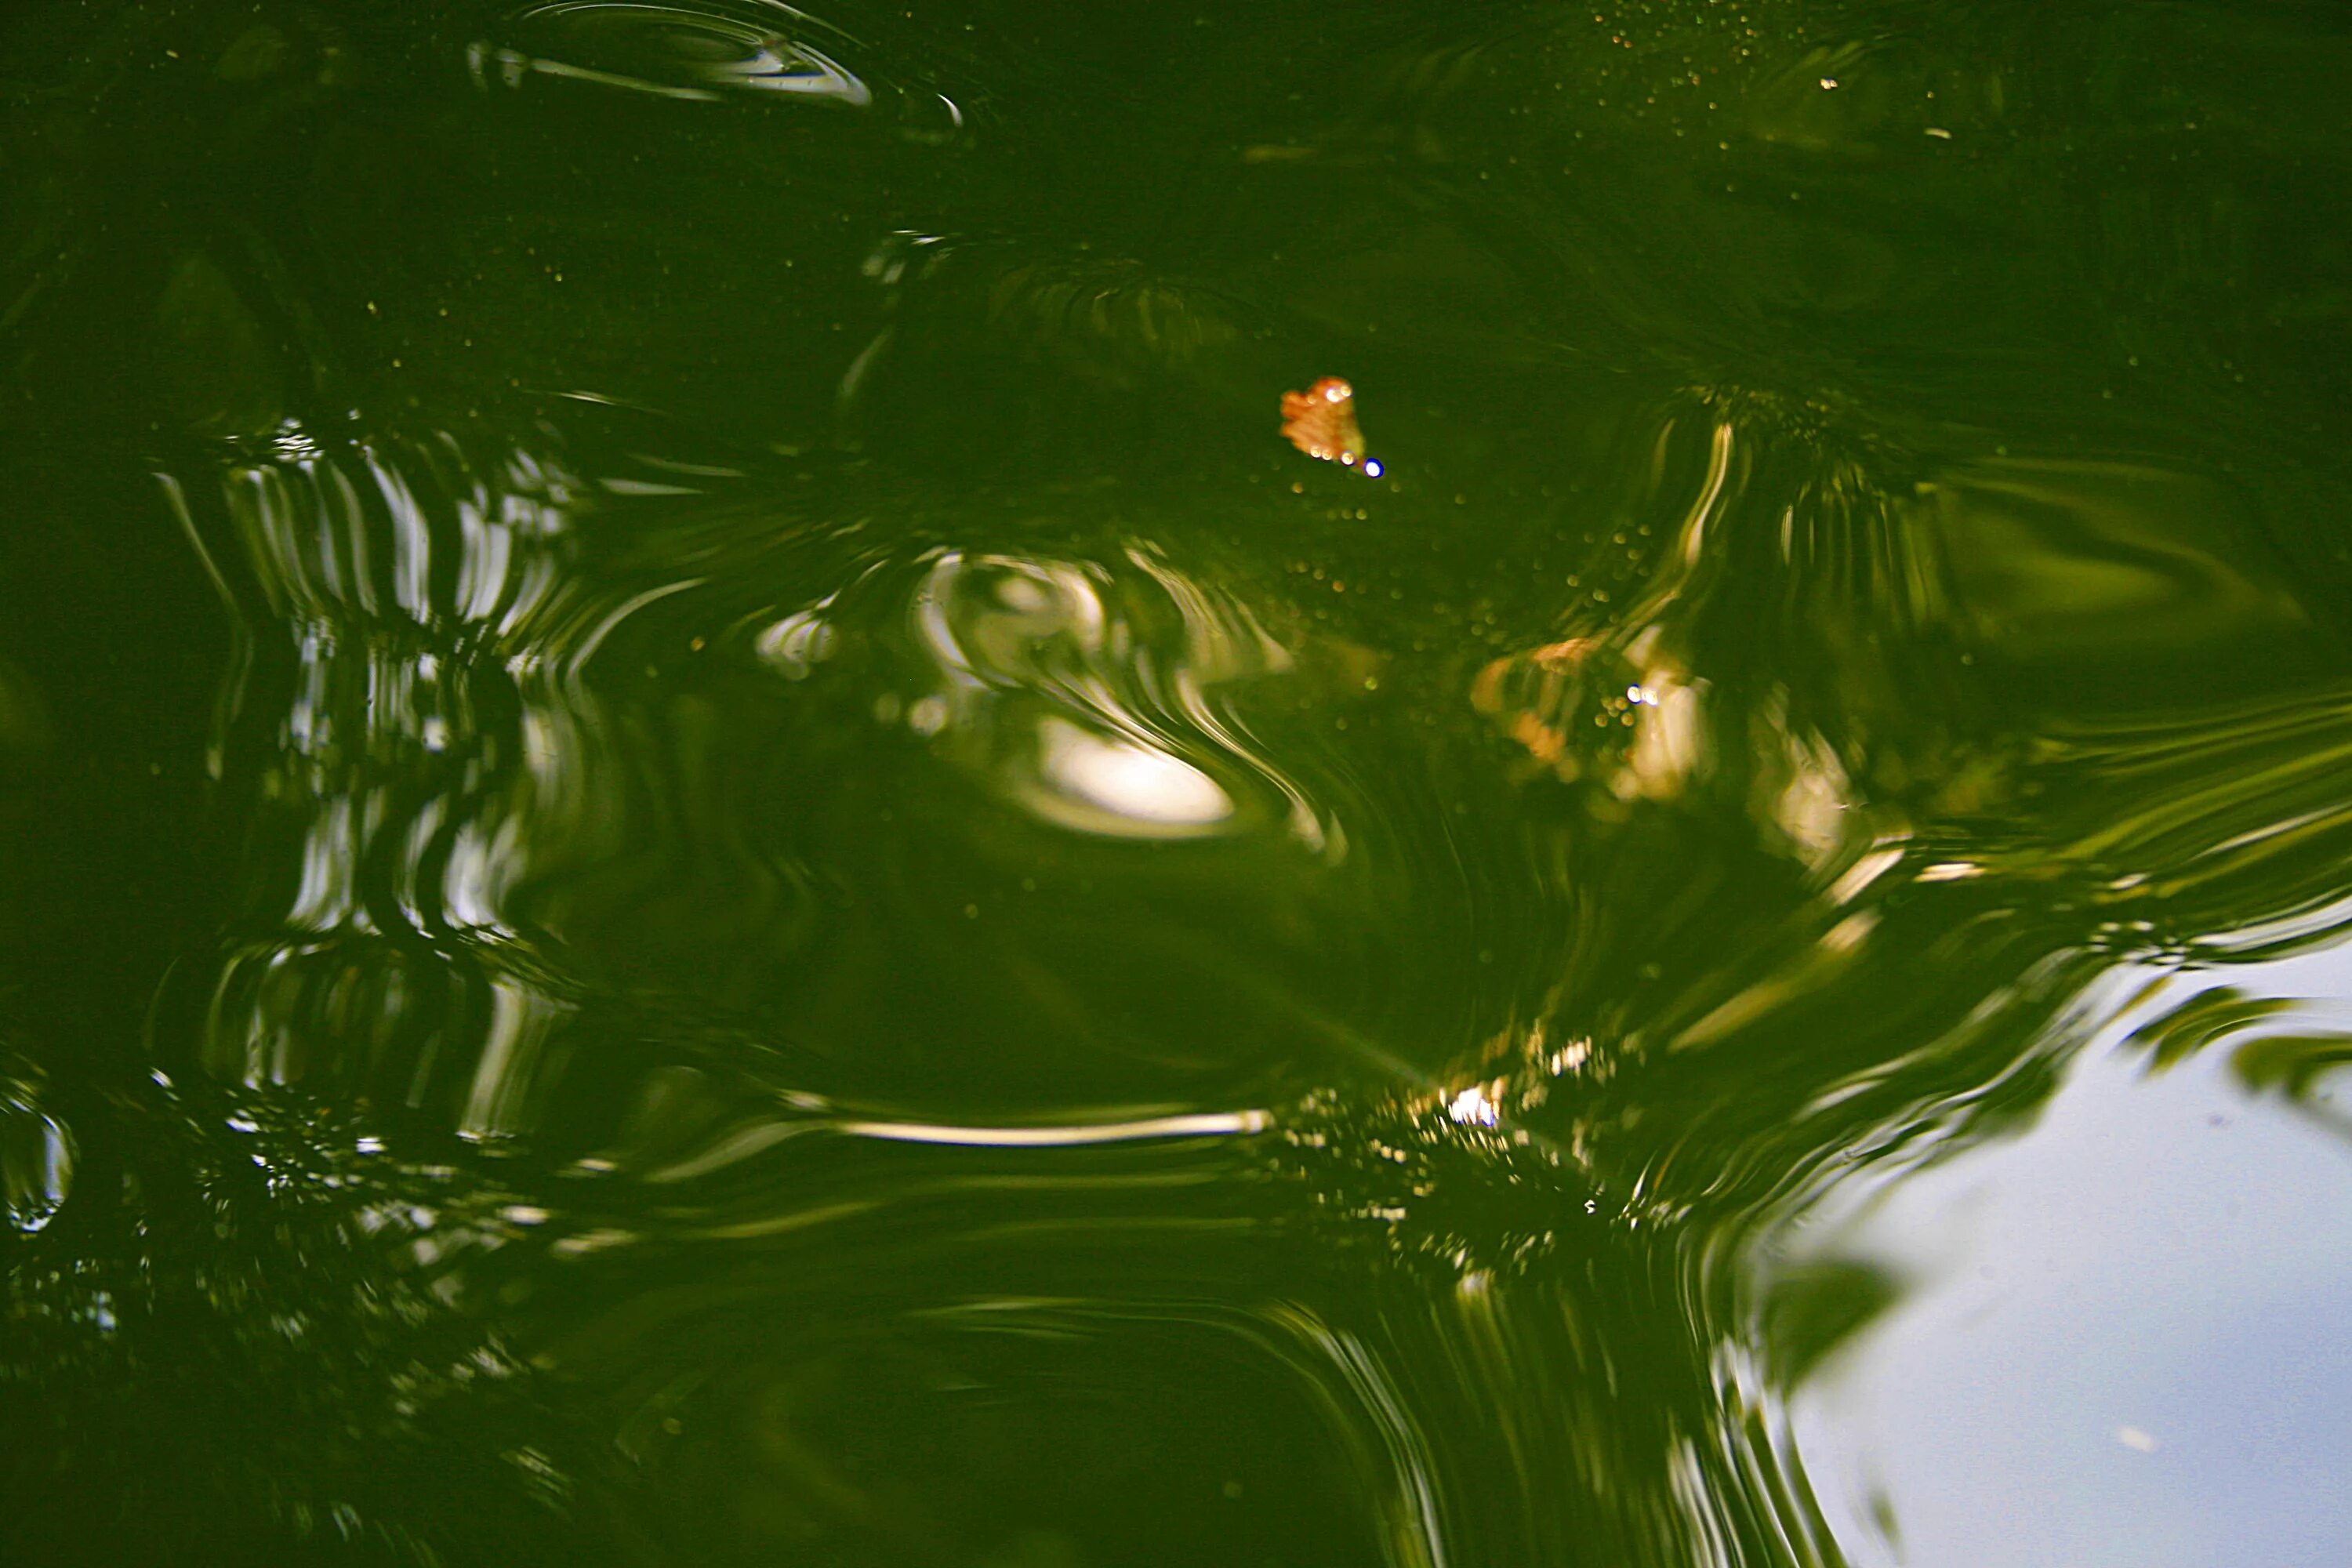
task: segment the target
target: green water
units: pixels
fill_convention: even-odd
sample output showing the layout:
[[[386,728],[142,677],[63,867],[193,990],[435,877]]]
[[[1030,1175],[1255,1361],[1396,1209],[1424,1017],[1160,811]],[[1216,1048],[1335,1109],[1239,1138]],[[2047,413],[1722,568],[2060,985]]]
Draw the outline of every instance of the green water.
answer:
[[[0,1550],[11,1563],[1306,1565],[2341,1563],[2351,1551],[2351,1121],[2334,1098],[2352,1048],[2352,28],[2340,6],[2245,0],[1699,0],[1148,5],[1126,0],[14,0],[0,23]],[[1291,449],[1281,395],[1347,377],[1380,478]]]

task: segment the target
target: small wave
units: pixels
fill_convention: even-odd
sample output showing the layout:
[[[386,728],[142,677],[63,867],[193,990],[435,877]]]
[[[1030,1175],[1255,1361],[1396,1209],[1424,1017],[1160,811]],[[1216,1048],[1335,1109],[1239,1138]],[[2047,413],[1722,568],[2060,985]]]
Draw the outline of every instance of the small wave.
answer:
[[[1216,694],[1221,687],[1288,670],[1291,658],[1238,600],[1198,584],[1139,543],[1114,563],[941,550],[909,590],[905,616],[918,664],[877,700],[877,713],[910,730],[1038,820],[1078,833],[1141,840],[1223,837],[1276,826],[1327,859],[1344,856],[1346,838],[1337,822],[1269,758]],[[875,606],[845,602],[782,617],[759,637],[762,655],[787,678],[801,679],[836,646],[842,625],[875,625]]]
[[[355,442],[320,439],[290,422],[262,449],[228,468],[211,494],[163,475],[164,493],[239,625],[266,630],[239,643],[220,693],[210,761],[216,779],[252,803],[248,828],[257,855],[203,1005],[197,1058],[215,1078],[250,1085],[331,1085],[445,1111],[461,1135],[488,1140],[522,1129],[549,1037],[570,1010],[509,905],[537,835],[568,836],[594,735],[563,680],[584,615],[569,588],[572,515],[587,487],[558,459],[509,443],[446,434]]]
[[[474,63],[478,78],[492,65],[507,85],[516,86],[530,72],[679,98],[711,100],[727,91],[773,92],[865,108],[874,97],[865,82],[806,38],[823,26],[791,7],[763,4],[656,5],[600,0],[559,0],[520,11],[512,20],[525,39],[543,40],[550,53],[531,56],[510,48],[478,52]]]
[[[637,0],[558,0],[517,11],[507,20],[503,40],[478,40],[468,48],[468,66],[478,87],[519,89],[537,78],[691,102],[752,101],[824,105],[856,110],[887,109],[923,140],[943,139],[963,126],[963,110],[943,92],[892,84],[848,63],[848,57],[867,51],[861,41],[804,12],[767,0],[698,0],[677,4],[641,3]]]
[[[77,1143],[66,1124],[45,1108],[39,1072],[29,1062],[0,1062],[0,1222],[28,1235],[43,1228],[63,1205],[73,1185]]]

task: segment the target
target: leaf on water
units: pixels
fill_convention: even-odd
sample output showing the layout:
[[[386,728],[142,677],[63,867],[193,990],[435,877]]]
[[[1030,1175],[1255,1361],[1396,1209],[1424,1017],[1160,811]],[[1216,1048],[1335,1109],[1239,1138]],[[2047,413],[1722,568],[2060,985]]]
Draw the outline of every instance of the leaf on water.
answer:
[[[1360,462],[1367,475],[1377,477],[1381,470],[1379,463],[1364,458],[1364,441],[1354,413],[1352,387],[1344,379],[1324,376],[1307,392],[1286,392],[1282,396],[1283,434],[1299,451],[1317,458],[1355,468]]]

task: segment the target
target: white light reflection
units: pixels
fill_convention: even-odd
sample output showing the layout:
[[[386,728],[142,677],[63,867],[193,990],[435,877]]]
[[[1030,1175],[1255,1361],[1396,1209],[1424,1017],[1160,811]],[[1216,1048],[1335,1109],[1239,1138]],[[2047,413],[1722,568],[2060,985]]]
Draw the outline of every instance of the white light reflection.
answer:
[[[14,1079],[0,1078],[0,1211],[16,1229],[28,1235],[44,1227],[60,1208],[71,1188],[75,1163],[74,1142],[65,1125],[41,1110],[31,1085]]]
[[[257,843],[271,847],[253,870],[276,909],[237,941],[214,983],[202,1057],[210,1070],[256,1085],[362,1079],[414,1106],[439,1103],[466,1137],[496,1140],[527,1129],[562,1004],[546,994],[504,910],[534,836],[555,837],[577,813],[583,715],[556,677],[563,647],[611,628],[570,597],[568,512],[581,488],[561,467],[502,443],[477,452],[457,437],[320,442],[289,423],[265,458],[231,470],[217,506],[200,521],[174,483],[164,493],[232,600],[260,601],[289,638],[273,654],[288,669],[278,712],[243,715],[248,695],[236,668],[220,703],[215,752],[249,745],[259,758]],[[222,530],[232,548],[207,548],[204,529]],[[228,563],[251,573],[240,585],[226,581]]]
[[[1871,851],[1856,861],[1830,886],[1825,896],[1833,906],[1851,902],[1888,871],[1900,864],[1904,857],[1904,850],[1900,843]],[[1923,874],[1915,880],[1933,880]]]
[[[760,633],[754,645],[760,657],[791,679],[805,679],[814,666],[831,655],[836,637],[832,626],[820,616],[822,605],[783,617]]]
[[[1039,809],[1072,826],[1144,836],[1181,837],[1214,829],[1234,815],[1233,800],[1207,774],[1167,752],[1134,740],[1097,737],[1061,719],[1047,719],[1041,725],[1041,773],[1057,793],[1033,798]]]
[[[1292,660],[1241,605],[1204,590],[1143,546],[1131,546],[1121,564],[940,552],[914,594],[908,618],[943,687],[908,700],[886,692],[876,710],[887,722],[903,721],[1041,819],[1074,831],[1145,840],[1202,837],[1279,822],[1315,853],[1336,861],[1347,840],[1295,784],[1280,773],[1207,692],[1219,684],[1289,670]],[[777,622],[761,638],[761,651],[790,678],[802,677],[824,644],[808,610]]]
[[[1483,1085],[1473,1085],[1461,1090],[1447,1106],[1447,1114],[1457,1124],[1495,1128],[1500,1120],[1500,1108]]]
[[[647,1183],[668,1185],[709,1176],[803,1135],[826,1132],[887,1142],[983,1149],[1073,1148],[1164,1140],[1250,1136],[1272,1126],[1272,1115],[1262,1109],[1237,1111],[1192,1113],[1091,1123],[1013,1126],[965,1125],[817,1116],[764,1121],[734,1128],[698,1152],[642,1174]]]
[[[1117,1122],[1061,1126],[986,1127],[848,1120],[835,1124],[838,1131],[848,1134],[901,1142],[1010,1148],[1073,1147],[1156,1139],[1244,1135],[1264,1131],[1272,1122],[1269,1114],[1260,1109],[1235,1112],[1169,1116]]]

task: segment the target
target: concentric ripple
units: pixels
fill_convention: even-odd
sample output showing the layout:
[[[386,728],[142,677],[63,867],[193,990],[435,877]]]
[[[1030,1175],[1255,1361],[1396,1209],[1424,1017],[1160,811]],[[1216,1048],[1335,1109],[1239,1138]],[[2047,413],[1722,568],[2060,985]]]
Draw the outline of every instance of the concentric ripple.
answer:
[[[936,559],[915,593],[910,616],[919,646],[935,664],[936,687],[909,704],[908,721],[1042,819],[1077,831],[1129,838],[1182,838],[1235,832],[1273,819],[1317,851],[1338,854],[1345,840],[1208,694],[1219,685],[1286,670],[1291,659],[1237,600],[1203,589],[1139,545],[1115,571],[1104,564],[949,552]]]
[[[629,0],[557,0],[517,12],[509,20],[513,42],[502,47],[477,43],[470,58],[478,82],[519,87],[533,74],[691,101],[748,94],[865,110],[878,96],[867,79],[836,57],[856,41],[806,13],[765,0],[697,0],[691,4],[650,4]],[[960,113],[942,98],[950,123]]]

